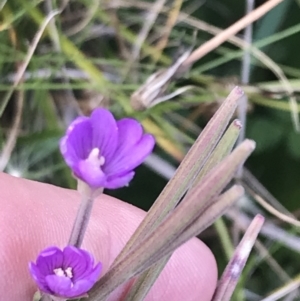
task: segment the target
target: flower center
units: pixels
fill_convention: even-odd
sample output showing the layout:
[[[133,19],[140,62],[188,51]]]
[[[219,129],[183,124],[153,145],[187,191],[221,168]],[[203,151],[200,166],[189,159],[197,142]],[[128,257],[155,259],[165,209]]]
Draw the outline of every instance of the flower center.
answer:
[[[102,156],[100,156],[100,150],[97,148],[93,148],[88,157],[86,160],[87,161],[91,163],[91,164],[99,167],[105,164],[105,158]]]
[[[71,279],[73,276],[72,269],[73,268],[69,267],[65,269],[60,268],[54,269],[54,273],[58,276],[62,276],[67,277]]]

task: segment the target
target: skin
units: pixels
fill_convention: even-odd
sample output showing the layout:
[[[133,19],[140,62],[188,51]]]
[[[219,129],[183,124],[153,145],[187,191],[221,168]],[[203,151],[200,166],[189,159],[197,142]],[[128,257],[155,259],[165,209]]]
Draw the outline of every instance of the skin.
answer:
[[[52,245],[64,247],[67,241],[81,196],[75,191],[59,188],[54,186],[17,178],[4,174],[0,174],[0,268],[1,272],[0,283],[1,300],[20,301],[32,300],[36,287],[28,271],[28,261],[35,261],[39,252],[46,247]],[[217,270],[215,260],[210,250],[199,240],[195,238],[190,240],[175,252],[157,281],[147,296],[145,301],[164,300],[180,301],[184,300],[191,301],[197,300],[206,301],[211,300],[217,281]],[[103,195],[95,201],[92,215],[82,248],[91,251],[97,260],[103,262],[103,272],[104,274],[145,215],[144,211],[109,196]],[[118,289],[110,296],[109,301],[117,301],[121,293],[128,287],[124,286]]]

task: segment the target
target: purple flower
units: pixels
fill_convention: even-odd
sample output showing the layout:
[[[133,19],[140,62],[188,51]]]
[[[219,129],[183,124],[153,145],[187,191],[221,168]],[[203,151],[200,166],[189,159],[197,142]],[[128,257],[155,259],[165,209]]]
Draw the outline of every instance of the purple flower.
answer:
[[[126,118],[116,121],[112,114],[106,109],[99,108],[94,110],[90,117],[78,117],[69,127],[65,136],[61,139],[60,146],[61,152],[67,164],[72,170],[75,176],[88,184],[91,188],[95,189],[100,187],[112,189],[119,188],[128,185],[134,175],[133,169],[140,165],[151,152],[153,150],[155,142],[152,135],[143,133],[143,128],[139,122],[131,118]]]
[[[79,249],[73,246],[66,246],[63,251],[54,246],[47,248],[40,253],[37,259],[36,264],[31,262],[29,265],[30,272],[33,278],[36,282],[40,290],[44,293],[59,297],[71,298],[85,295],[90,290],[97,280],[100,274],[103,265],[99,262],[94,268],[94,260],[91,254],[85,250]]]

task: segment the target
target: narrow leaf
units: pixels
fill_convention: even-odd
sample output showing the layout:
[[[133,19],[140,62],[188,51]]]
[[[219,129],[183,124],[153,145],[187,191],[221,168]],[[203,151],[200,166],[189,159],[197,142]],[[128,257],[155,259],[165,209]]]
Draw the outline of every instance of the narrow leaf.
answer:
[[[237,139],[239,135],[242,124],[238,120],[234,120],[226,131],[224,135],[219,142],[207,161],[201,170],[199,174],[194,182],[193,186],[197,185],[206,174],[224,158],[231,152]],[[166,256],[156,264],[139,276],[130,289],[130,290],[124,301],[136,301],[143,300],[167,263],[170,257],[171,256]]]
[[[205,175],[224,158],[231,153],[232,150],[239,135],[242,125],[239,120],[234,120],[229,127],[220,141],[204,166],[201,170],[197,177],[196,181],[195,179],[195,184],[199,183],[199,182],[203,177]]]
[[[145,235],[143,242],[136,247],[107,273],[98,283],[91,292],[91,296],[96,297],[100,299],[106,297],[110,293],[118,286],[149,267],[149,265],[154,264],[153,257],[157,261],[163,257],[160,255],[164,249],[173,242],[173,240],[196,220],[200,214],[199,209],[203,210],[203,203],[208,203],[220,193],[232,178],[238,166],[243,163],[250,154],[255,149],[255,142],[246,140],[241,144],[222,162],[211,171],[203,180],[202,185],[195,187],[189,197],[184,199],[158,228],[147,236]]]
[[[190,150],[181,163],[172,179],[168,183],[158,198],[150,209],[147,215],[131,238],[115,261],[113,266],[117,264],[125,256],[128,251],[149,233],[155,229],[168,214],[173,209],[190,186],[191,182],[195,178],[199,171],[203,166],[208,157],[217,144],[232,116],[237,106],[238,101],[243,94],[243,92],[239,87],[235,87],[219,109],[199,136]]]
[[[223,215],[228,208],[237,200],[244,195],[244,190],[242,186],[238,185],[234,185],[234,186],[224,193],[210,206],[189,226],[175,239],[163,250],[164,251],[158,255],[169,254],[173,250],[174,250],[186,242],[193,237],[199,234],[206,229],[216,220]]]
[[[172,254],[169,254],[162,259],[157,263],[154,266],[155,268],[152,267],[141,275],[138,278],[130,289],[130,290],[124,301],[135,301],[144,300],[144,299],[148,293],[158,277],[166,265],[170,258]]]
[[[247,230],[242,240],[236,249],[232,258],[228,264],[222,276],[212,301],[226,301],[230,300],[235,288],[239,278],[248,258],[257,237],[263,225],[264,221],[264,216],[257,214],[250,225]]]

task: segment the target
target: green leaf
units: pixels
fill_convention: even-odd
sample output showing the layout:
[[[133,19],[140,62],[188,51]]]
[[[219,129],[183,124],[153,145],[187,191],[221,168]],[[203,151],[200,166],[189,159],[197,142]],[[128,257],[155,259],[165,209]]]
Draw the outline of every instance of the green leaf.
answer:
[[[155,230],[144,236],[144,240],[137,246],[132,247],[130,253],[122,257],[104,276],[94,287],[90,293],[92,300],[102,299],[106,297],[118,286],[148,268],[159,260],[173,252],[175,249],[209,225],[224,212],[236,197],[241,195],[242,191],[241,187],[235,189],[229,192],[230,197],[226,196],[220,204],[213,203],[212,207],[208,207],[212,202],[230,181],[234,175],[237,169],[246,159],[255,148],[255,144],[253,141],[245,140],[225,159],[220,164],[204,177],[200,185],[193,188],[191,192]],[[205,218],[200,218],[203,211]]]

